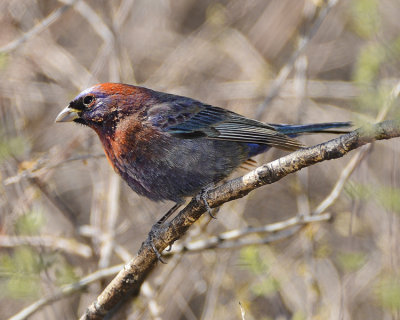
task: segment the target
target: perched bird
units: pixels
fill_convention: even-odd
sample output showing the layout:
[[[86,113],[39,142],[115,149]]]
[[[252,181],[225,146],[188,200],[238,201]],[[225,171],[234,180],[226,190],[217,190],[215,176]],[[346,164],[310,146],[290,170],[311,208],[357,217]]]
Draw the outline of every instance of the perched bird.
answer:
[[[73,121],[90,127],[97,133],[103,145],[107,158],[114,169],[128,184],[137,193],[155,201],[168,200],[181,204],[186,196],[194,196],[204,188],[225,178],[236,168],[252,157],[274,147],[287,150],[295,150],[305,146],[293,137],[299,134],[309,132],[324,132],[339,133],[328,129],[348,127],[350,122],[338,122],[304,125],[266,124],[224,109],[203,103],[190,98],[155,91],[142,87],[116,83],[106,83],[96,85],[80,93],[56,118],[56,122],[64,122]]]

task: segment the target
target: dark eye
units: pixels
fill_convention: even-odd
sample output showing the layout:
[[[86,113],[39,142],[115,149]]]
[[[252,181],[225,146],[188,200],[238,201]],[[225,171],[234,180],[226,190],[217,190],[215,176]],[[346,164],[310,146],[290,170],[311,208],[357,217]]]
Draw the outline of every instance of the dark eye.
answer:
[[[83,100],[83,102],[86,106],[87,105],[91,104],[94,99],[94,97],[92,96],[85,96]]]

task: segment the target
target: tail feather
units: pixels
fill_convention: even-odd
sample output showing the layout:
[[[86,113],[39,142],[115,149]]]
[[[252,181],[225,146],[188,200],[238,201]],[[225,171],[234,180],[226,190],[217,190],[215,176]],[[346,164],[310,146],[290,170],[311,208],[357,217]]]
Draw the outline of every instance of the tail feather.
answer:
[[[321,123],[311,124],[297,125],[275,124],[269,124],[272,126],[279,132],[286,135],[294,135],[302,133],[325,133],[342,134],[350,132],[350,130],[327,130],[334,128],[348,128],[352,126],[352,122],[331,122],[327,123]]]

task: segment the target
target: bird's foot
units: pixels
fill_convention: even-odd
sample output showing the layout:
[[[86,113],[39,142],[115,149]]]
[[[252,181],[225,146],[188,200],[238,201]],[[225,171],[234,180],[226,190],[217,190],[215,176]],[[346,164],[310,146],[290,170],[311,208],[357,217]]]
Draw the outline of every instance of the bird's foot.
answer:
[[[148,243],[149,244],[156,255],[157,258],[161,263],[166,264],[166,263],[162,258],[162,256],[155,246],[154,243],[153,239],[161,238],[160,234],[165,223],[172,214],[177,211],[177,210],[182,204],[182,202],[177,202],[167,213],[162,216],[162,218],[157,221],[152,227],[150,233],[149,231],[148,240],[147,239]],[[170,244],[167,249],[165,250],[170,251],[172,247]]]
[[[162,232],[164,226],[158,222],[157,223],[153,225],[148,235],[147,241],[148,245],[150,245],[158,260],[159,261],[164,264],[166,264],[166,261],[163,259],[161,254],[156,247],[154,243],[154,239],[161,238],[160,235]]]
[[[198,201],[202,201],[203,202],[205,206],[207,211],[211,218],[216,219],[217,219],[216,216],[213,215],[212,210],[207,201],[207,197],[209,190],[213,189],[214,188],[214,184],[213,183],[209,185],[202,189],[201,189],[200,193],[196,196],[196,200]]]

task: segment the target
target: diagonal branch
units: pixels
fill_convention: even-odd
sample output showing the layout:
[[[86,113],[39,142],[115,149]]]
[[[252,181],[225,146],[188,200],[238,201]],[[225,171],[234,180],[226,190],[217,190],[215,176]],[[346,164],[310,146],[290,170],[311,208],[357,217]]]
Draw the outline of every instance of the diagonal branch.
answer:
[[[297,151],[260,167],[239,178],[230,181],[208,192],[207,201],[210,207],[217,207],[226,202],[243,197],[253,190],[267,184],[271,184],[290,174],[317,163],[327,160],[336,159],[342,157],[351,151],[376,140],[382,140],[400,137],[400,120],[390,120],[362,128],[329,141],[318,145]],[[157,257],[151,247],[150,241],[146,240],[135,257],[127,264],[104,290],[94,303],[90,305],[81,319],[103,319],[128,293],[138,292],[143,282],[156,265]],[[164,225],[157,233],[157,237],[153,237],[153,243],[160,253],[168,246],[181,237],[195,221],[199,219],[206,210],[205,204],[195,198],[170,222]]]
[[[14,40],[6,45],[0,47],[0,54],[8,53],[16,49],[25,42],[27,41],[44,30],[52,24],[58,19],[79,0],[72,0],[67,3],[63,6],[59,8],[54,11],[44,19],[37,24],[31,29],[18,38]]]

